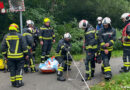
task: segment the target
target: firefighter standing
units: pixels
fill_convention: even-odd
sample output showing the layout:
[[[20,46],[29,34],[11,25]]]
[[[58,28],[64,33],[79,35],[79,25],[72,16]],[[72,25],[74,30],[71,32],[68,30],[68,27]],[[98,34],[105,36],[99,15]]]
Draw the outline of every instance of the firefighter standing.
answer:
[[[96,27],[96,30],[101,30],[103,27],[102,21],[102,17],[98,17],[97,20],[98,23]]]
[[[130,27],[130,13],[124,13],[121,17],[122,21],[124,22],[126,26],[124,28],[122,32],[122,36],[123,50],[123,59],[124,65],[121,69],[120,72],[128,72],[130,69],[130,39],[129,41],[130,37],[130,33],[129,35]]]
[[[9,30],[10,32],[6,35],[5,36],[2,42],[2,54],[3,54],[6,59],[7,57],[7,62],[10,73],[10,80],[11,82],[13,87],[20,87],[24,85],[22,81],[22,70],[24,63],[24,58],[25,56],[27,60],[28,58],[28,50],[23,36],[18,33],[18,25],[14,23],[9,26]]]
[[[69,33],[65,33],[64,35],[64,39],[61,39],[58,44],[56,52],[57,56],[56,54],[56,59],[57,59],[60,65],[59,64],[57,75],[58,76],[57,79],[59,81],[65,81],[66,80],[64,76],[63,75],[63,71],[66,71],[68,66],[68,70],[71,70],[70,67],[72,60],[72,59],[68,53],[69,51],[70,53],[71,44],[70,43],[71,35]]]
[[[28,71],[29,66],[30,66],[31,72],[36,72],[35,63],[35,58],[33,58],[32,49],[34,45],[34,42],[32,34],[33,30],[33,28],[31,28],[33,23],[31,20],[27,20],[27,26],[28,27],[24,28],[24,32],[23,35],[25,38],[27,45],[27,47],[29,51],[29,60],[27,61],[28,60],[25,61],[24,70],[26,74]]]
[[[114,43],[116,39],[116,31],[113,27],[112,29],[111,22],[111,21],[109,17],[105,17],[107,18],[104,18],[102,24],[103,22],[103,30],[102,28],[99,32],[99,38],[101,45],[100,43],[101,47],[101,54],[103,61],[104,68],[105,78],[107,80],[111,79],[112,76],[110,64],[109,62],[111,57],[111,51],[112,53]]]
[[[50,26],[50,19],[49,18],[45,18],[44,20],[44,24],[40,29],[40,34],[39,32],[40,36],[39,34],[40,43],[42,46],[42,50],[41,63],[44,63],[47,59],[48,57],[49,59],[49,55],[51,50],[52,45],[52,41],[55,42],[55,36],[53,28]]]
[[[91,77],[94,77],[95,67],[95,62],[94,57],[95,59],[95,53],[97,52],[98,46],[97,34],[95,29],[89,24],[87,20],[81,20],[79,24],[79,28],[83,28],[81,29],[85,30],[85,44],[86,54],[86,58],[85,62],[86,70],[85,79],[86,81],[91,79]]]

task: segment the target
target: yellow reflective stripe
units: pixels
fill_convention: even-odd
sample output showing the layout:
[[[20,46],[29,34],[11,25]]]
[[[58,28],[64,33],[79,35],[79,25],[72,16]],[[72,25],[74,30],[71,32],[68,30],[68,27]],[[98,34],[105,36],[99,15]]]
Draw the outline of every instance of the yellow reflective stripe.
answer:
[[[86,45],[86,49],[96,49],[97,47],[97,45],[91,46],[92,45],[88,45],[87,47]]]
[[[18,39],[16,42],[15,54],[17,54],[18,51],[19,41]]]
[[[26,47],[29,49],[31,49],[31,47],[29,46]]]
[[[48,40],[52,39],[52,37],[42,37],[43,39]]]
[[[95,33],[95,30],[90,31],[86,32],[86,34]]]
[[[2,54],[6,54],[6,52],[2,52]]]
[[[25,50],[24,52],[23,50],[23,53],[27,53],[28,51],[29,50]]]
[[[39,36],[39,39],[42,39],[42,36]]]
[[[105,45],[105,42],[103,42],[100,44],[101,46]]]
[[[10,48],[10,45],[8,41],[6,41],[8,48],[8,52],[10,55],[10,50],[9,52]]]
[[[110,40],[110,43],[111,41],[114,45],[114,40]]]
[[[14,35],[10,36],[8,36],[7,35],[6,40],[18,40],[20,38],[18,36]]]
[[[45,58],[45,56],[41,56],[41,58]]]
[[[10,77],[10,81],[13,82],[15,81],[15,75],[14,77]]]
[[[9,55],[6,57],[11,58],[23,58],[23,55],[19,56],[13,55],[11,56]]]
[[[32,36],[32,34],[28,33],[24,33],[23,36],[28,36],[26,35]]]
[[[111,71],[111,67],[104,67],[104,72],[106,72]]]
[[[48,28],[39,28],[42,30],[48,30]]]
[[[52,36],[55,37],[55,35]]]
[[[123,46],[130,46],[130,42],[125,42],[124,41]]]

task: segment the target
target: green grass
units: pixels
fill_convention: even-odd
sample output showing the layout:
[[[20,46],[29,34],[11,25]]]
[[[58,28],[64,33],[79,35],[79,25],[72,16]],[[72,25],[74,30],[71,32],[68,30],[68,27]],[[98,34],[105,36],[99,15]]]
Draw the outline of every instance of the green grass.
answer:
[[[117,75],[116,75],[111,79],[113,80],[107,81],[103,81],[96,85],[91,87],[91,90],[130,90],[130,71],[129,73],[125,73]]]
[[[123,51],[121,50],[114,50],[116,51],[112,51],[112,57],[122,57],[123,55]]]

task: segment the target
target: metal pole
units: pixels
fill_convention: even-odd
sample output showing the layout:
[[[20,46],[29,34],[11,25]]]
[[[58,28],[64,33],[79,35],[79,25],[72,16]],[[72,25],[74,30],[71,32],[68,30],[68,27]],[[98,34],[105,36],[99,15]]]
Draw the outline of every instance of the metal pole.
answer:
[[[20,23],[21,35],[23,32],[23,22],[22,19],[23,21],[22,16],[22,11],[20,11]]]

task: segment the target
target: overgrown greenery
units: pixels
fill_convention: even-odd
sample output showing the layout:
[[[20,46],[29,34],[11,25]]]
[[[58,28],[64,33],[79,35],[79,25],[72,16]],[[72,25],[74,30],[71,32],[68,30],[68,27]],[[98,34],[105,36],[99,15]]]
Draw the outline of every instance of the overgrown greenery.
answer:
[[[130,90],[130,82],[129,84],[130,78],[129,79],[130,75],[130,72],[126,73],[124,73],[119,75],[115,75],[112,79],[113,80],[108,81],[110,82],[104,81],[92,87],[91,90]]]

